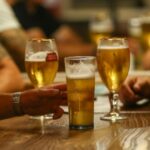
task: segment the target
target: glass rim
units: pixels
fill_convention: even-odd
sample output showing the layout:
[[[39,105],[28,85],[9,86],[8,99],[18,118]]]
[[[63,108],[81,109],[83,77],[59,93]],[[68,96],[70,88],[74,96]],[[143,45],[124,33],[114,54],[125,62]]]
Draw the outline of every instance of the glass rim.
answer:
[[[33,41],[42,42],[54,41],[55,43],[55,39],[53,38],[33,38],[26,40],[29,42],[33,42],[31,41],[35,42]]]
[[[95,59],[97,58],[94,56],[69,56],[64,58],[66,59],[64,60],[88,60],[86,59],[90,60]]]
[[[99,41],[103,40],[107,40],[111,41],[116,40],[127,40],[127,37],[102,37],[104,38],[100,38]]]

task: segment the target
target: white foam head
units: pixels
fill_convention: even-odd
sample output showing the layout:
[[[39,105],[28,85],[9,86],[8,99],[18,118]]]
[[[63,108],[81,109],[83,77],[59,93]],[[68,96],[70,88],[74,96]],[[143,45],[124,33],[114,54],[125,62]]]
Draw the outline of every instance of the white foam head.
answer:
[[[27,61],[46,61],[46,57],[48,53],[51,53],[48,51],[42,51],[35,53],[31,55],[27,58]]]
[[[108,45],[98,45],[98,49],[103,49],[107,50],[114,49],[124,49],[128,48],[128,45],[114,45],[116,44],[110,46]]]
[[[67,77],[71,79],[85,79],[89,78],[94,77],[94,74],[68,74]]]
[[[69,78],[77,79],[81,78],[79,79],[85,78],[89,78],[94,76],[95,74],[95,66],[91,64],[85,64],[82,62],[81,62],[78,64],[68,65],[66,68],[66,76]]]

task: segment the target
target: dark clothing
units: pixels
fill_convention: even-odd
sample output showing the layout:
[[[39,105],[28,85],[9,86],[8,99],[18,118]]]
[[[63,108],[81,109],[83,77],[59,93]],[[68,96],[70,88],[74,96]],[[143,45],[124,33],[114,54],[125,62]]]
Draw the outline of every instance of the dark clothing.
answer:
[[[60,22],[51,15],[49,11],[47,11],[44,7],[40,6],[36,6],[37,8],[35,12],[33,13],[32,14],[27,11],[26,2],[19,2],[17,3],[13,6],[13,8],[14,12],[23,28],[25,29],[29,29],[33,27],[37,27],[41,28],[44,32],[46,36],[50,36],[60,25]]]

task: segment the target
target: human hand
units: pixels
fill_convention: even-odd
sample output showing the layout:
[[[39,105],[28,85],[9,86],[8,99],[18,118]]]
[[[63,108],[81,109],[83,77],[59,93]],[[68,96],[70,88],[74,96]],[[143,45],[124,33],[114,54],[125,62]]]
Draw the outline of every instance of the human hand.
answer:
[[[63,112],[63,111],[60,107],[61,104],[65,102],[66,102],[66,85],[64,84],[57,84],[49,87],[44,87],[44,88],[28,90],[24,92],[22,92],[21,97],[21,107],[24,113],[30,115],[36,116],[37,115],[42,115],[51,113],[55,114],[53,116],[53,119],[56,119],[62,116]]]
[[[129,77],[124,83],[121,88],[119,93],[120,97],[120,98],[124,104],[133,104],[142,99],[143,98],[150,98],[150,91],[149,93],[150,85],[150,77],[148,76],[141,76],[139,77]]]
[[[137,77],[136,80],[135,84],[134,84],[133,88],[135,92],[136,93],[142,97],[143,98],[150,98],[150,76],[139,76],[141,77]]]
[[[137,80],[137,77],[131,77],[127,78],[121,87],[119,92],[120,100],[125,104],[132,104],[138,101],[139,99],[140,101],[140,97],[135,93],[134,88],[133,88]]]

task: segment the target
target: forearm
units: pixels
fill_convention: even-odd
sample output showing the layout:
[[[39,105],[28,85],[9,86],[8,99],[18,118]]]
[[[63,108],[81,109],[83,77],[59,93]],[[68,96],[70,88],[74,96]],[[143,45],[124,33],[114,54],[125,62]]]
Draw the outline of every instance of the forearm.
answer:
[[[4,31],[0,33],[1,40],[4,45],[15,60],[19,67],[23,69],[24,69],[24,62],[25,46],[27,38],[26,33],[20,28],[16,29],[12,29]]]
[[[0,92],[13,92],[22,90],[24,87],[25,83],[21,75],[21,74],[18,69],[14,63],[11,59],[12,58],[8,57],[4,56],[6,57],[2,59],[0,65],[0,84],[1,82],[0,87]]]
[[[10,94],[1,94],[0,97],[0,119],[4,119],[9,118],[15,116],[14,110],[13,110],[12,95]]]

